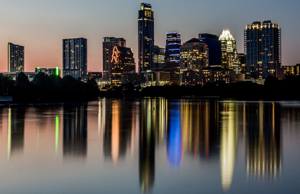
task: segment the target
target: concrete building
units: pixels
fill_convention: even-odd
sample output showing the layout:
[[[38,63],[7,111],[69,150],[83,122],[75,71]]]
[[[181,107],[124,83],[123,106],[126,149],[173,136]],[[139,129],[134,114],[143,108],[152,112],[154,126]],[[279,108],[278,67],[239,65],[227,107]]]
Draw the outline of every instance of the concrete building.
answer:
[[[194,38],[184,43],[180,48],[180,85],[185,85],[184,76],[184,72],[187,71],[194,71],[198,72],[202,69],[209,66],[209,50],[206,46],[206,44],[198,39]]]
[[[286,75],[295,76],[300,76],[300,64],[296,64],[295,66],[282,66],[283,73],[283,77],[288,76]]]
[[[234,71],[230,69],[226,69],[219,67],[208,67],[210,68],[206,68],[202,69],[201,74],[201,85],[205,85],[207,83],[224,82],[222,83],[228,84],[235,80],[235,73]]]
[[[182,79],[181,86],[194,86],[201,85],[201,71],[199,71],[187,70],[182,73]]]
[[[98,80],[102,79],[102,72],[88,72],[88,79],[91,80],[91,79]]]

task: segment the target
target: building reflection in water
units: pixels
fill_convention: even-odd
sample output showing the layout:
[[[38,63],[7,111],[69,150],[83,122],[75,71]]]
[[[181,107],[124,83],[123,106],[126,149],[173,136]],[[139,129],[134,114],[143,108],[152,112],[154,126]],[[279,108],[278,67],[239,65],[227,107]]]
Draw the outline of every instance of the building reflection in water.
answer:
[[[64,105],[63,110],[63,154],[64,158],[76,158],[85,159],[87,154],[87,105]]]
[[[9,161],[14,152],[23,152],[24,144],[24,137],[25,117],[25,112],[26,112],[25,108],[21,107],[15,107],[11,108],[12,107],[8,108],[8,130],[7,151],[8,157],[7,155],[8,161]]]
[[[155,128],[156,118],[154,117],[155,113],[156,100],[148,99],[142,99],[140,105],[141,109],[140,114],[140,127],[139,150],[139,170],[140,184],[143,192],[151,191],[154,183],[155,175],[155,140],[156,132]]]
[[[219,159],[220,147],[220,120],[219,122],[220,116],[220,106],[218,101],[212,100],[214,101],[202,101],[200,107],[200,119],[199,136],[199,148],[200,158],[211,161],[217,159]]]
[[[220,157],[221,173],[222,185],[223,189],[225,192],[229,190],[231,186],[234,170],[235,161],[237,146],[238,134],[236,122],[238,113],[237,106],[237,104],[233,102],[223,102],[222,105],[223,110],[221,114],[221,134]]]
[[[280,118],[280,105],[273,103],[262,103],[253,105],[247,106],[246,114],[248,126],[247,141],[247,172],[248,176],[253,176],[259,180],[264,179],[276,179],[277,176],[281,174],[281,167],[282,163],[281,158],[281,141]]]
[[[167,148],[168,163],[171,167],[176,168],[180,167],[182,156],[182,149],[181,130],[181,118],[180,120],[181,114],[181,106],[177,103],[170,103],[170,109],[169,116],[170,114],[169,121],[168,134],[167,141],[168,139]]]
[[[102,121],[101,124],[104,133],[103,138],[103,151],[105,159],[113,160],[113,165],[117,165],[118,161],[120,157],[125,157],[127,149],[127,146],[130,141],[131,134],[132,128],[132,115],[127,113],[128,109],[132,112],[132,103],[121,100],[115,100],[101,99],[102,109],[102,117],[106,121]]]

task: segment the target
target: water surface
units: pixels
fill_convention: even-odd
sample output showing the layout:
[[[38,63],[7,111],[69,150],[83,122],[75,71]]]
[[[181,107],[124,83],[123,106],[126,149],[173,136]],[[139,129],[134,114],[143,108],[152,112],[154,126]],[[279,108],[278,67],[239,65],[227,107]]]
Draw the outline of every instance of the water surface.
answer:
[[[85,104],[72,104],[57,106],[12,106],[0,109],[0,193],[7,193],[192,193],[300,193],[300,124],[299,120],[300,112],[300,102],[254,102],[232,101],[180,100],[170,100],[162,98],[150,99],[145,98],[136,100],[130,99],[114,100],[106,99]]]

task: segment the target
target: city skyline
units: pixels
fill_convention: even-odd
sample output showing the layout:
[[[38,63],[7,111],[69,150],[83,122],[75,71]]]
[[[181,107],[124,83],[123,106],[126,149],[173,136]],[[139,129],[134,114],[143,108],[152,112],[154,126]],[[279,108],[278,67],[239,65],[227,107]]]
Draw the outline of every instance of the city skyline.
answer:
[[[68,5],[68,0],[63,1],[59,5],[57,0],[50,2],[32,0],[28,2],[15,0],[6,3],[1,6],[0,11],[5,15],[11,6],[19,13],[8,19],[1,20],[2,27],[0,39],[0,72],[7,72],[7,43],[10,37],[12,42],[17,43],[26,47],[25,65],[25,71],[33,72],[35,67],[62,67],[61,43],[62,39],[69,38],[84,37],[88,39],[88,70],[93,71],[102,71],[102,39],[107,36],[124,37],[127,41],[127,47],[133,48],[136,65],[138,57],[138,40],[137,25],[138,11],[140,7],[140,1],[135,1],[125,2],[116,0],[109,2],[105,2],[106,6],[97,11],[94,7],[100,6],[104,1],[97,1],[91,0],[83,2],[76,1],[70,10],[63,9]],[[202,2],[191,1],[187,3],[178,2],[170,3],[154,0],[150,2],[155,14],[155,44],[164,48],[166,32],[173,31],[181,32],[182,42],[185,42],[201,33],[209,33],[220,35],[224,27],[228,28],[236,39],[238,53],[244,53],[243,44],[243,32],[247,24],[251,23],[260,19],[271,20],[279,25],[282,30],[282,65],[296,65],[300,60],[297,54],[300,50],[300,41],[297,34],[300,28],[294,23],[297,23],[297,7],[299,7],[300,3],[296,2],[272,1],[266,0],[259,3],[268,7],[267,11],[263,6],[256,8],[256,0],[248,3],[231,0],[224,2],[216,1],[210,2],[205,4],[206,9],[199,11],[195,11],[197,6],[202,4]],[[71,13],[76,12],[83,8],[83,13],[70,17]],[[115,14],[109,17],[106,13],[114,10]],[[126,12],[119,12],[122,8],[126,8]],[[78,19],[83,24],[78,26]],[[243,7],[248,7],[248,10],[244,10]],[[218,8],[214,5],[218,2]],[[216,9],[212,12],[207,10]],[[19,14],[23,14],[21,18]]]

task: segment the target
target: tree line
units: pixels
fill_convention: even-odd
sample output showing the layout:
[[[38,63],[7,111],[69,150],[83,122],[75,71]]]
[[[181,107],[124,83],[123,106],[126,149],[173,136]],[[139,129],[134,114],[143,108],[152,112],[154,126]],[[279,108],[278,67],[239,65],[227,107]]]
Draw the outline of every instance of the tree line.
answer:
[[[10,77],[0,74],[0,96],[12,96],[14,102],[68,102],[83,101],[96,100],[99,95],[99,91],[98,86],[95,80],[88,80],[86,84],[79,79],[76,79],[71,76],[66,76],[63,78],[53,75],[49,76],[41,72],[37,74],[31,83],[25,74],[21,72],[17,76],[15,81]]]
[[[168,86],[156,86],[143,88],[139,87],[134,87],[133,84],[127,84],[120,87],[113,87],[109,89],[106,93],[102,93],[102,96],[111,97],[157,97],[180,98],[201,98],[218,97],[222,99],[252,100],[300,100],[300,93],[297,89],[300,84],[300,76],[286,76],[283,80],[270,76],[265,80],[265,85],[260,85],[249,81],[245,82],[241,82],[226,84],[223,82],[207,83],[203,86],[178,86],[174,85]]]

